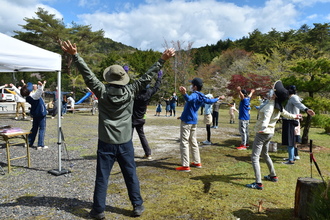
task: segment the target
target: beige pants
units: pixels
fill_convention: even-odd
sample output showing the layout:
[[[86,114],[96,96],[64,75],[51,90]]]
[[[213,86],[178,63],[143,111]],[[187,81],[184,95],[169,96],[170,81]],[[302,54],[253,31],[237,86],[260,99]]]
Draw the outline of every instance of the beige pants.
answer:
[[[17,102],[16,105],[16,117],[19,117],[19,109],[22,108],[22,112],[23,118],[26,116],[25,109],[25,103],[23,102]]]
[[[181,120],[180,131],[180,141],[181,139],[180,146],[181,158],[182,166],[190,166],[190,159],[189,161],[190,154],[189,150],[191,149],[192,158],[192,162],[196,163],[200,163],[201,162],[199,148],[198,143],[196,137],[197,124],[188,124],[182,121]]]

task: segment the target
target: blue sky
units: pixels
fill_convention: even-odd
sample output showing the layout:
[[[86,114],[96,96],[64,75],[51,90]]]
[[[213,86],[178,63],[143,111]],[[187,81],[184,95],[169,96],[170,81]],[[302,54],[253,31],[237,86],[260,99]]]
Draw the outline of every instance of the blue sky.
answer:
[[[38,7],[41,7],[65,22],[69,26],[72,21],[85,25],[90,25],[95,30],[103,29],[106,36],[118,42],[144,50],[152,49],[162,51],[167,45],[171,46],[171,42],[181,41],[183,47],[190,42],[194,48],[217,43],[220,39],[230,39],[234,40],[246,36],[256,28],[265,34],[273,28],[279,31],[287,31],[291,29],[299,29],[304,23],[313,28],[313,23],[330,23],[330,0],[269,0],[265,1],[257,0],[225,0],[221,1],[211,0],[137,0],[133,1],[115,0],[0,0],[0,32],[13,36],[13,30],[21,30],[20,24],[24,24],[24,17],[33,18]]]

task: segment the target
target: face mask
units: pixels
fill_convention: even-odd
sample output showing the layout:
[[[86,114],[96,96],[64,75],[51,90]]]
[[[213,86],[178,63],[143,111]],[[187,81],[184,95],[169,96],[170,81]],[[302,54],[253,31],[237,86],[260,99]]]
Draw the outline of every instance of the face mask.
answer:
[[[190,85],[190,91],[193,92],[194,90],[193,89],[193,85]]]

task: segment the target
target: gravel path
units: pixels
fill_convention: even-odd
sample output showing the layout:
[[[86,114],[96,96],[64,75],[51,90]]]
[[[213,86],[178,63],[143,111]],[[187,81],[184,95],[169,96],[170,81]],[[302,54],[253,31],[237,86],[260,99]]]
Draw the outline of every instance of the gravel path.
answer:
[[[0,164],[5,171],[5,175],[0,175],[0,179],[2,188],[0,192],[0,219],[88,219],[88,213],[92,205],[95,175],[96,157],[97,129],[97,116],[93,116],[88,112],[84,113],[69,114],[65,115],[62,124],[66,146],[69,150],[67,155],[64,145],[61,152],[62,160],[62,169],[66,169],[72,171],[70,173],[58,176],[50,175],[48,171],[59,168],[58,156],[57,133],[57,120],[53,119],[47,118],[47,127],[45,141],[50,149],[38,150],[31,148],[31,168],[27,168],[27,163],[26,159],[21,159],[12,161],[12,172],[8,175],[7,168],[6,151],[3,145],[0,149]],[[149,143],[153,151],[153,159],[157,160],[164,156],[173,155],[180,161],[179,154],[179,122],[173,118],[173,125],[169,126],[164,126],[161,130],[156,126],[145,126],[145,132],[147,135]],[[106,210],[117,214],[115,219],[128,219],[131,213],[131,206],[126,194],[108,194],[107,199],[108,206]],[[13,120],[14,115],[0,114],[1,125],[10,125],[14,127],[19,127],[23,129],[30,130],[32,123],[28,120]],[[136,161],[140,161],[138,169],[142,169],[144,163],[152,163],[152,161],[146,161],[141,158],[144,154],[136,133],[134,133],[133,140],[135,148]],[[115,164],[111,176],[111,183],[115,183],[117,187],[121,187],[126,188],[118,164]],[[26,149],[22,145],[11,147],[11,157],[19,156],[26,153]],[[200,136],[205,137],[205,129],[201,129]],[[141,184],[146,180],[140,179]]]

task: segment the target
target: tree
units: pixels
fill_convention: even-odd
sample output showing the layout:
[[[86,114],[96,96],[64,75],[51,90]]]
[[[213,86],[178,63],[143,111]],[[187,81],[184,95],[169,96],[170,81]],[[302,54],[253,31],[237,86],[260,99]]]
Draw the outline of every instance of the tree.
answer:
[[[317,111],[322,108],[322,104],[316,101],[321,98],[317,94],[321,92],[330,92],[330,62],[329,58],[324,57],[319,59],[312,58],[308,58],[299,60],[291,69],[294,73],[287,77],[282,80],[285,85],[296,85],[296,86],[300,92],[308,92],[308,98],[304,99],[304,103],[312,109]],[[309,130],[311,126],[311,116],[307,115],[303,132],[302,141],[303,145],[308,143],[308,138]]]
[[[93,71],[98,71],[98,67],[96,63],[103,59],[103,55],[97,51],[96,45],[103,39],[104,32],[101,30],[93,32],[90,25],[80,25],[72,23],[71,27],[66,27],[63,21],[64,20],[56,19],[54,14],[50,14],[42,8],[38,8],[36,13],[37,17],[35,18],[24,18],[26,25],[21,25],[27,32],[19,31],[15,31],[16,35],[15,37],[21,40],[57,53],[63,54],[62,58],[64,64],[63,66],[64,70],[62,76],[62,81],[70,80],[71,82],[72,90],[75,91],[76,86],[82,88],[86,88],[77,71],[73,71],[72,62],[72,57],[62,52],[60,45],[61,40],[65,40],[70,39],[72,43],[77,43],[79,47],[79,53],[84,55],[85,60]],[[56,85],[56,75],[54,74],[50,75],[46,73],[39,73],[43,78],[47,78],[49,85],[52,85],[54,90]],[[67,83],[63,83],[65,86]]]

